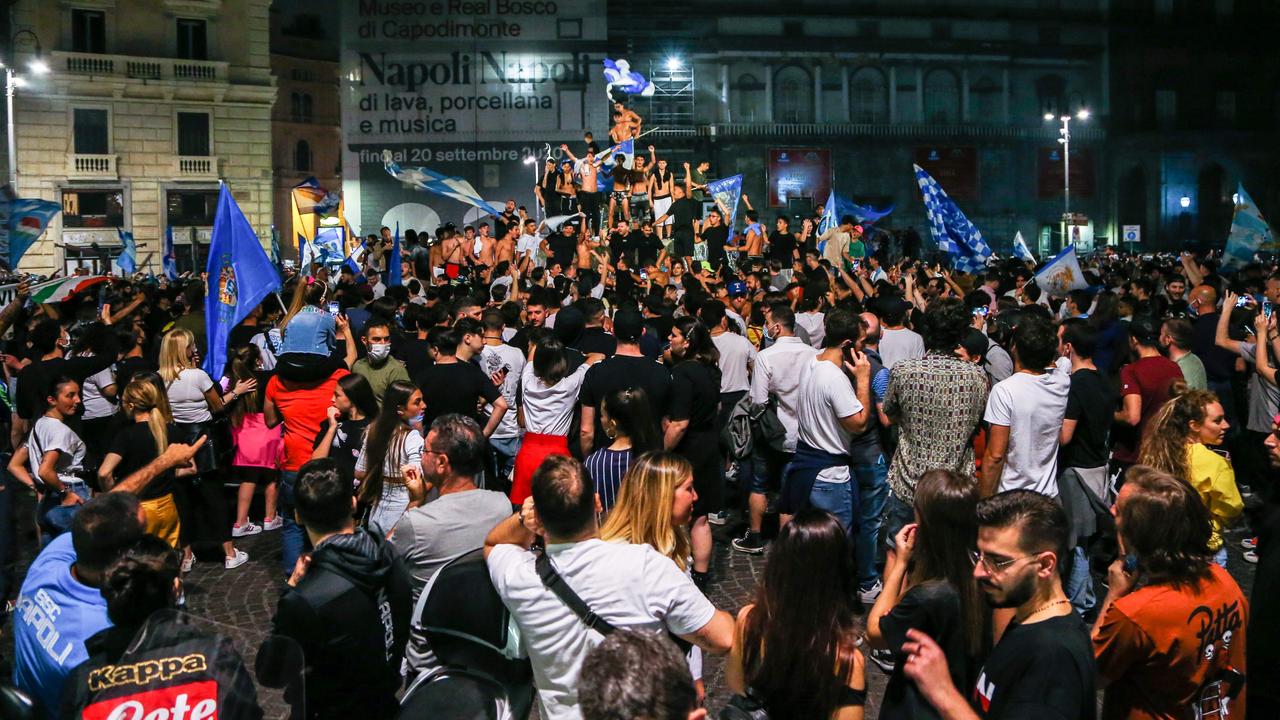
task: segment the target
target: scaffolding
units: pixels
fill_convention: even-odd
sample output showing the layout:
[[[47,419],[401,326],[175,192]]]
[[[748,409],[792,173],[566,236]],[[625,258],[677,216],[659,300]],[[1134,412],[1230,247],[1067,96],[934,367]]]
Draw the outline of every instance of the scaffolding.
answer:
[[[655,93],[648,98],[648,111],[645,115],[646,126],[667,128],[693,126],[695,116],[695,83],[693,67],[690,63],[672,59],[650,60],[648,77],[655,87]]]

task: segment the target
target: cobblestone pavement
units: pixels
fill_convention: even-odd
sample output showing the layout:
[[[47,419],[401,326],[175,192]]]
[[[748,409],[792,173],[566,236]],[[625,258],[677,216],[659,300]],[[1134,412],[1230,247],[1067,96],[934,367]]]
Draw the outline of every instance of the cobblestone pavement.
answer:
[[[236,540],[236,545],[250,554],[250,561],[231,572],[224,569],[219,555],[198,562],[185,579],[187,610],[194,616],[209,624],[210,628],[233,638],[251,667],[257,649],[268,630],[285,577],[279,568],[280,535],[278,531]],[[716,539],[715,572],[709,595],[716,606],[732,613],[751,601],[768,555],[751,556],[733,552],[728,543],[733,533],[732,524],[715,530]],[[723,681],[724,658],[709,656],[703,664],[708,703],[713,719],[731,695]],[[1252,589],[1254,566],[1242,561],[1239,542],[1246,534],[1238,530],[1228,536],[1230,554],[1229,569],[1247,594]],[[877,716],[887,677],[875,664],[868,663],[868,719]],[[6,677],[13,656],[7,621],[0,642],[0,656]],[[278,696],[267,695],[263,698],[269,710],[268,717],[284,717]]]

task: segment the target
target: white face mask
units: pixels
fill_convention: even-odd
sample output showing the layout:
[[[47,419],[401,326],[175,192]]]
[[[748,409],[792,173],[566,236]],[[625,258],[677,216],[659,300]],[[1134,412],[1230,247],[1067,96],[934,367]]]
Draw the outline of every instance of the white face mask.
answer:
[[[374,343],[369,346],[369,355],[372,360],[377,361],[383,361],[389,356],[391,347],[389,343]]]

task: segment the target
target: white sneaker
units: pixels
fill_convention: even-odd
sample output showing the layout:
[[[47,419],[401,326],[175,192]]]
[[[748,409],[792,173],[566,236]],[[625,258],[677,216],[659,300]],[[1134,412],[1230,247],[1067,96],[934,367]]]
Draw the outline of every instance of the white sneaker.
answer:
[[[242,565],[248,561],[249,557],[248,553],[236,548],[234,556],[225,558],[224,563],[224,567],[228,570],[236,568]]]
[[[710,524],[720,526],[725,525],[728,521],[729,516],[727,511],[721,511],[708,513],[707,519]]]
[[[1240,545],[1243,549],[1248,550],[1256,550],[1257,544],[1257,537],[1249,537],[1241,540]]]
[[[882,581],[877,580],[873,586],[867,589],[858,591],[859,599],[865,604],[870,604],[875,602],[883,589]]]
[[[244,525],[237,524],[233,526],[231,534],[235,538],[254,535],[262,532],[264,527],[255,524],[251,521],[247,521]]]
[[[283,518],[277,513],[272,519],[265,519],[261,527],[263,531],[273,531],[279,529],[283,526]]]
[[[194,563],[194,554],[190,555],[184,555],[181,566],[181,573],[185,574],[190,572],[192,570]]]

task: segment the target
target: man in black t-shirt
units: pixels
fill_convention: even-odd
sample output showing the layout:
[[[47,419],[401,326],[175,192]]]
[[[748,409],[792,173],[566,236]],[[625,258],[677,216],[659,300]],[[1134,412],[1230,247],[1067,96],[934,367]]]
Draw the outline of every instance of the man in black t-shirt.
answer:
[[[577,250],[578,240],[576,232],[577,228],[576,223],[566,222],[563,226],[560,233],[551,235],[546,239],[552,256],[547,259],[547,268],[557,263],[564,269],[570,268],[574,261]]]
[[[780,262],[783,269],[790,269],[799,257],[798,250],[801,242],[794,232],[790,231],[788,218],[783,215],[779,215],[776,222],[776,231],[770,235],[769,242],[768,258]]]
[[[483,327],[481,323],[470,318],[462,318],[452,327],[435,327],[428,333],[428,341],[431,345],[435,363],[424,370],[415,380],[426,405],[422,426],[428,427],[436,418],[449,413],[457,413],[476,420],[484,429],[485,437],[491,436],[509,407],[501,393],[498,384],[471,360],[483,347]],[[493,406],[493,413],[487,419],[480,414],[481,400]]]
[[[902,648],[905,674],[941,716],[954,719],[1051,718],[1066,720],[1094,720],[1097,707],[1095,662],[1089,633],[1062,590],[1058,564],[1070,544],[1070,525],[1058,501],[1027,489],[1005,491],[977,503],[978,535],[974,576],[989,605],[997,609],[996,622],[1012,613],[1009,625],[987,658],[967,701],[950,679],[947,659],[941,647],[925,633],[912,628]]]
[[[694,253],[694,240],[700,229],[699,215],[700,209],[699,204],[688,198],[683,188],[677,184],[673,189],[673,201],[669,210],[655,221],[655,225],[661,226],[669,216],[672,220],[672,240],[671,255],[684,260],[687,266],[691,266]]]
[[[656,262],[663,248],[661,240],[655,232],[653,223],[647,220],[641,223],[639,230],[631,233],[628,239],[628,247],[636,256],[632,267],[642,267]]]
[[[701,239],[706,245],[707,260],[711,263],[714,268],[719,268],[727,261],[727,254],[725,248],[729,235],[729,228],[721,223],[721,215],[718,209],[713,208],[707,214],[706,220],[701,231]]]
[[[617,341],[616,353],[611,357],[591,367],[584,378],[579,397],[582,407],[579,437],[584,454],[609,443],[600,420],[600,404],[607,397],[621,390],[645,390],[656,437],[661,437],[661,423],[665,412],[671,385],[671,375],[665,366],[643,355],[639,346],[646,325],[639,312],[634,310],[619,310],[613,320],[614,337]]]

